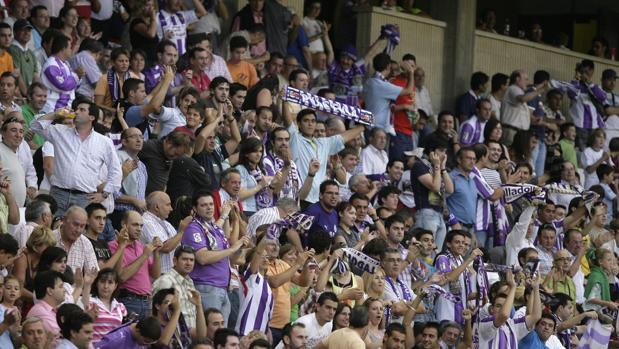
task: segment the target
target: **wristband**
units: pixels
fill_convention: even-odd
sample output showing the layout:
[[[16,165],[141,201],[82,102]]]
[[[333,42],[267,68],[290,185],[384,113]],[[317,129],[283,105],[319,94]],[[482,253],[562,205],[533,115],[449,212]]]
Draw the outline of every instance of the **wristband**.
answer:
[[[311,178],[315,177],[315,174],[309,174],[308,172],[308,177],[313,177]]]

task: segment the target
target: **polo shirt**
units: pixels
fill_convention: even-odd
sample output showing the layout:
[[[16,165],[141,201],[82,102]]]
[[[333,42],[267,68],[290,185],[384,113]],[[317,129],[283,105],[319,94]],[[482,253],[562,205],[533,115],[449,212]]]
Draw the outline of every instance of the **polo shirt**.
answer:
[[[56,318],[56,309],[46,302],[44,301],[39,301],[31,308],[26,317],[26,319],[33,317],[38,317],[43,321],[44,327],[46,331],[54,333],[55,332],[60,332],[60,329],[57,323]]]
[[[474,181],[471,174],[465,175],[456,167],[450,174],[454,187],[454,192],[447,195],[447,205],[451,213],[458,219],[460,223],[469,225],[475,223],[476,219],[476,212],[477,196],[478,192]]]
[[[136,273],[130,278],[120,285],[121,288],[138,295],[151,295],[152,287],[150,278],[149,269],[154,264],[154,258],[151,254],[146,262],[142,264]],[[127,267],[145,253],[145,249],[143,244],[138,240],[128,243],[123,254],[122,261],[122,269]],[[118,244],[116,240],[114,240],[109,243],[110,252],[115,253],[118,248]]]
[[[522,130],[528,130],[530,127],[530,113],[527,104],[523,102],[519,102],[517,98],[525,94],[525,91],[516,85],[510,85],[504,95],[501,108],[501,121],[506,125]]]
[[[128,323],[112,331],[107,334],[98,342],[94,343],[94,347],[97,349],[117,349],[121,348],[126,349],[146,349],[147,346],[138,344],[138,343],[133,337],[131,329],[131,325],[134,323]]]
[[[335,135],[330,137],[314,138],[309,139],[301,135],[294,122],[288,128],[290,135],[290,147],[292,155],[292,160],[296,163],[300,178],[306,178],[309,171],[309,165],[312,159],[316,159],[322,164],[327,164],[330,156],[336,154],[345,147],[343,139],[341,135]],[[322,165],[319,170],[315,175],[310,192],[305,200],[312,203],[317,202],[319,197],[319,187],[322,182],[327,179],[326,170],[328,166]]]

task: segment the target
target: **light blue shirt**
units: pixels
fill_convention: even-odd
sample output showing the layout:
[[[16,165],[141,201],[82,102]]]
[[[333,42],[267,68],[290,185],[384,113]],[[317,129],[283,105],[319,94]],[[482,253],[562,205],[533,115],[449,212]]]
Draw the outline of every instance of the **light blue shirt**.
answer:
[[[258,184],[253,176],[247,170],[244,165],[238,165],[234,167],[239,171],[241,178],[241,187],[247,189],[251,189],[257,186]],[[256,199],[256,195],[253,195],[242,201],[243,209],[244,211],[253,212],[257,212],[258,210]]]
[[[56,347],[56,349],[77,349],[79,348],[72,343],[72,342],[67,339],[63,339]]]
[[[449,210],[458,220],[461,224],[474,224],[476,220],[476,209],[478,192],[471,173],[467,177],[456,167],[450,174],[454,187],[454,192],[448,196],[446,201]]]
[[[11,331],[7,330],[1,335],[0,336],[0,348],[5,348],[10,349],[14,348],[12,341],[11,342],[10,332]],[[4,321],[4,316],[7,309],[4,306],[0,305],[0,322]]]
[[[375,120],[375,127],[385,129],[390,124],[391,108],[390,108],[392,101],[395,101],[400,94],[403,88],[393,84],[383,79],[380,76],[377,75],[367,80],[364,85],[363,90],[365,105],[365,109],[373,113]]]
[[[335,135],[330,137],[316,138],[309,139],[302,136],[296,126],[293,122],[288,129],[290,136],[290,144],[293,160],[296,164],[301,181],[307,178],[309,169],[309,165],[312,159],[317,159],[320,163],[320,169],[316,174],[313,181],[312,187],[309,194],[305,200],[311,203],[316,203],[319,199],[319,187],[322,182],[327,179],[326,170],[327,164],[330,156],[336,154],[345,147],[343,139],[341,135]]]

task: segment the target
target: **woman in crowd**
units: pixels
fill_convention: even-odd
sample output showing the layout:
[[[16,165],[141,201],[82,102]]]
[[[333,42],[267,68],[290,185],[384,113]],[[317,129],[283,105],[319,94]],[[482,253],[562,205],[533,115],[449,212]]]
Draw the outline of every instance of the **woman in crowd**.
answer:
[[[350,305],[344,302],[339,302],[333,320],[333,325],[332,330],[335,331],[344,328],[348,328],[350,324],[350,316],[352,309]]]
[[[118,293],[119,277],[117,271],[107,268],[99,271],[99,272],[94,280],[92,288],[89,295],[85,292],[79,302],[85,310],[92,310],[96,311],[97,316],[94,320],[93,344],[97,342],[106,334],[110,331],[118,327],[123,323],[123,319],[128,315],[124,304],[117,301],[115,297]]]
[[[143,50],[139,49],[132,49],[130,57],[130,66],[129,71],[132,77],[139,79],[143,81],[145,80],[145,75],[142,73],[145,68],[146,64],[146,54]]]
[[[361,240],[361,234],[353,228],[356,218],[356,209],[351,203],[344,201],[338,205],[337,210],[339,218],[339,225],[334,242],[335,246],[342,248],[347,247],[359,250],[363,247],[365,241]]]
[[[264,152],[262,141],[257,138],[251,137],[242,141],[240,145],[239,158],[238,164],[236,167],[239,171],[241,175],[241,185],[242,189],[239,193],[239,199],[242,200],[245,215],[250,216],[262,208],[271,207],[273,203],[272,182],[275,178],[266,176],[262,163]]]
[[[122,89],[124,81],[132,77],[139,78],[139,76],[133,76],[129,69],[130,56],[129,51],[123,48],[112,49],[111,58],[113,64],[112,68],[106,74],[102,75],[95,88],[94,97],[95,103],[100,107],[111,112],[115,112],[115,106],[123,97]]]
[[[366,347],[368,349],[379,348],[383,345],[384,327],[384,312],[383,301],[379,299],[370,297],[362,304],[368,309],[369,317],[369,325],[368,334],[365,339]]]

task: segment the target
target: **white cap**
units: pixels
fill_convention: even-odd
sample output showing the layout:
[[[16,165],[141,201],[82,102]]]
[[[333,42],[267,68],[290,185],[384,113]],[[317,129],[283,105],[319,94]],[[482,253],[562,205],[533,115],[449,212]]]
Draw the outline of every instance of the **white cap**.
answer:
[[[422,158],[423,154],[424,148],[418,147],[413,150],[407,151],[404,152],[404,155],[409,157],[413,157]]]

